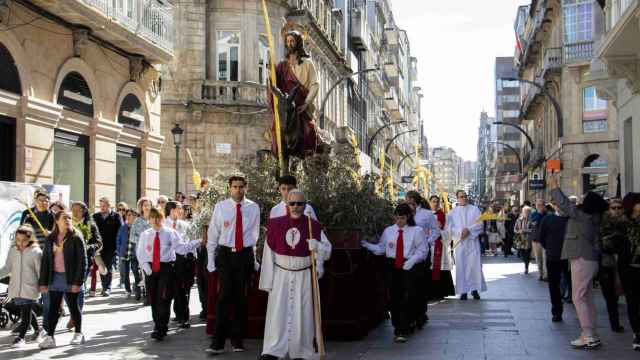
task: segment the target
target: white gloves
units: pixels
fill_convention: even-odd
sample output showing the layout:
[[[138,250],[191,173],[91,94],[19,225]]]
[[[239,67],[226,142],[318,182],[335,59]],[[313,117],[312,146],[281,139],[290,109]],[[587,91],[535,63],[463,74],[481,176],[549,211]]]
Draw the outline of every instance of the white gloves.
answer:
[[[317,261],[316,268],[318,276],[318,279],[322,278],[322,277],[324,273],[324,261]]]
[[[366,249],[370,251],[372,251],[372,250],[371,246],[373,245],[365,240],[362,240],[361,242],[361,246]]]
[[[216,268],[215,267],[215,261],[214,263],[213,259],[209,259],[207,266],[207,271],[211,273],[214,272],[215,272]]]
[[[320,241],[319,241],[316,239],[309,239],[308,242],[309,250],[313,252],[317,252],[320,246]]]
[[[260,269],[260,263],[256,260],[254,258],[254,269],[257,273]]]
[[[148,262],[147,264],[146,262],[142,264],[142,268],[145,274],[148,276],[152,274],[152,269]]]
[[[412,258],[410,258],[406,260],[403,265],[403,270],[407,270],[407,271],[412,269],[416,262],[416,260]]]

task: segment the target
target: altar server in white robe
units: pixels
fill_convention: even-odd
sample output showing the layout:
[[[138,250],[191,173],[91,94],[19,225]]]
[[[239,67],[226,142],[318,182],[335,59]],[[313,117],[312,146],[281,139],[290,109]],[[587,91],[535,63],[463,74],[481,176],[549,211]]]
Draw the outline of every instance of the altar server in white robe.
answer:
[[[467,300],[467,293],[471,292],[475,300],[480,299],[479,291],[486,291],[486,284],[482,270],[481,255],[481,249],[478,237],[483,228],[483,223],[478,221],[481,215],[481,211],[475,206],[468,203],[468,195],[462,190],[456,192],[458,204],[449,214],[447,226],[454,243],[455,275],[456,282],[455,286],[457,294],[460,294],[460,300]]]
[[[259,289],[269,292],[262,356],[263,360],[274,360],[288,356],[292,359],[310,359],[314,353],[313,340],[315,335],[311,273],[311,251],[316,251],[317,262],[321,263],[329,258],[331,251],[331,244],[323,239],[319,241],[321,230],[321,224],[311,218],[311,236],[309,236],[309,219],[304,213],[306,202],[304,193],[298,190],[291,190],[288,195],[289,215],[271,218],[268,224],[267,238],[263,251]],[[318,266],[318,277],[322,276],[322,267]]]

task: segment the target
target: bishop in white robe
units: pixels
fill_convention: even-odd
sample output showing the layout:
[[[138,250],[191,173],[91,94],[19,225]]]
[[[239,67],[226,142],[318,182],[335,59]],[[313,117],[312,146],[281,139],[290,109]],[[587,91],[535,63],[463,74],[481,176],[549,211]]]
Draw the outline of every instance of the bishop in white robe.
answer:
[[[291,359],[310,359],[314,353],[313,341],[315,334],[313,307],[313,298],[311,278],[311,250],[316,251],[316,257],[319,264],[328,259],[331,252],[331,244],[321,236],[321,224],[303,214],[306,204],[303,193],[293,189],[289,194],[289,215],[281,216],[269,219],[267,237],[263,250],[259,288],[269,293],[262,355],[263,359],[283,358],[288,354]],[[322,267],[318,265],[318,276],[322,275]],[[311,236],[309,236],[309,218],[312,226]]]
[[[461,298],[465,299],[467,293],[472,292],[475,298],[479,298],[478,292],[486,291],[486,284],[482,270],[481,253],[481,248],[478,237],[482,231],[483,227],[482,222],[477,222],[481,215],[481,211],[474,205],[466,204],[466,194],[463,202],[459,197],[459,205],[450,212],[448,218],[447,228],[453,240],[454,246],[455,274],[455,288],[457,294],[461,294]]]

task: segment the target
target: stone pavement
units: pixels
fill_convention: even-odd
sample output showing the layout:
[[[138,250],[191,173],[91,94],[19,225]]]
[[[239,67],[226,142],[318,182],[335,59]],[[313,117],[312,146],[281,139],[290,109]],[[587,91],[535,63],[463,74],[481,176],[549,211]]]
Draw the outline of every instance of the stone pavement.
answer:
[[[484,273],[487,278],[489,291],[483,294],[481,301],[449,299],[432,305],[429,310],[431,321],[425,329],[411,337],[406,344],[393,344],[390,322],[382,324],[364,339],[356,342],[331,342],[327,344],[328,359],[405,360],[432,359],[550,360],[555,359],[638,359],[638,353],[631,350],[631,335],[624,304],[620,305],[621,317],[627,332],[616,335],[609,330],[605,306],[600,291],[595,292],[599,314],[599,330],[604,344],[601,349],[589,351],[571,349],[568,343],[580,333],[572,305],[565,308],[565,322],[557,324],[551,322],[547,283],[538,281],[536,271],[526,276],[522,274],[522,265],[513,258],[506,260],[501,257],[484,257]],[[195,320],[191,329],[184,330],[172,328],[167,339],[161,343],[155,343],[148,338],[151,330],[150,310],[124,298],[121,291],[117,291],[109,298],[96,298],[88,299],[83,320],[83,329],[88,339],[86,345],[74,347],[67,345],[71,338],[71,333],[61,330],[68,318],[63,318],[56,337],[59,348],[39,352],[35,344],[29,344],[25,350],[17,351],[9,347],[12,339],[8,330],[0,330],[0,359],[207,359],[215,358],[203,352],[209,342],[204,333],[204,324]],[[240,354],[225,353],[217,358],[239,360],[256,359],[261,347],[259,341],[246,341],[247,352]],[[192,312],[196,314],[201,309],[192,295]]]

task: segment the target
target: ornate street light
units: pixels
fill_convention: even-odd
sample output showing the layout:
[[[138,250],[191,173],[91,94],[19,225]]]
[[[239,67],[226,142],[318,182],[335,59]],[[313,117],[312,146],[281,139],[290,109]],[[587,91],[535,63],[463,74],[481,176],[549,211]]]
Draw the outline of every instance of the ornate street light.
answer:
[[[325,107],[330,94],[334,91],[337,86],[344,81],[347,80],[356,75],[375,71],[379,71],[379,67],[366,69],[361,70],[342,77],[335,82],[329,89],[324,96],[321,105],[319,113],[319,120],[320,128],[324,128],[325,111]]]
[[[175,170],[175,193],[179,192],[179,152],[182,141],[182,137],[184,130],[180,127],[177,122],[171,130],[176,151]]]

